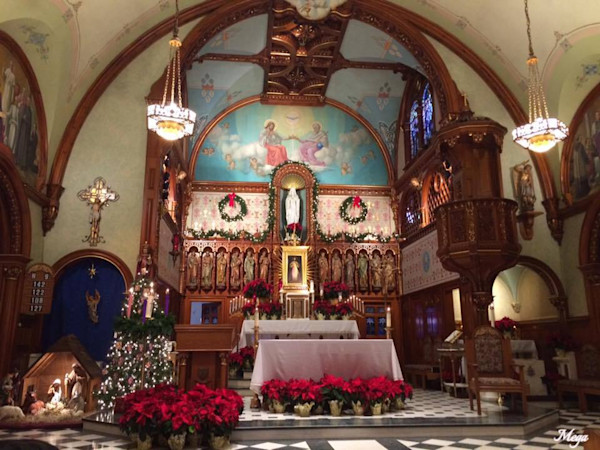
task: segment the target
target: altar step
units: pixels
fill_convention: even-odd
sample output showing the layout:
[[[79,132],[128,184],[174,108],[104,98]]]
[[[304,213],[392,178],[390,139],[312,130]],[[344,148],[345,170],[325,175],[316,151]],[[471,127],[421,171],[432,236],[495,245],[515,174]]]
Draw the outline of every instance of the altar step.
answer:
[[[240,396],[245,397],[253,397],[254,393],[250,389],[250,385],[252,374],[252,372],[244,371],[243,374],[243,378],[228,378],[228,388],[233,390],[237,392]]]

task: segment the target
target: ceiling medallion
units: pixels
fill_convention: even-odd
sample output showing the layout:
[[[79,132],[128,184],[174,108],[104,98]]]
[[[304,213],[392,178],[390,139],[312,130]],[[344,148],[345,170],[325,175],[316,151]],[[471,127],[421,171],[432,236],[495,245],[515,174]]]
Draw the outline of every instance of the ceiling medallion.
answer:
[[[323,19],[329,15],[330,11],[345,3],[348,0],[286,0],[289,4],[293,5],[301,16],[308,20],[319,20]]]

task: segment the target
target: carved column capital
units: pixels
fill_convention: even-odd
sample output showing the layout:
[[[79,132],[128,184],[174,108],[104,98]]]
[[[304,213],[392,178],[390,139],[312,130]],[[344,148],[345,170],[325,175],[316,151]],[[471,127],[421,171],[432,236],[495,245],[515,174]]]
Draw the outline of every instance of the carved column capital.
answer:
[[[44,237],[53,227],[59,210],[60,198],[65,188],[58,184],[48,184],[46,187],[46,194],[49,200],[48,204],[42,207],[42,226]]]
[[[15,266],[10,266],[4,267],[4,269],[5,275],[8,280],[14,280],[18,279],[18,278],[23,271],[23,268],[19,266],[13,265]]]

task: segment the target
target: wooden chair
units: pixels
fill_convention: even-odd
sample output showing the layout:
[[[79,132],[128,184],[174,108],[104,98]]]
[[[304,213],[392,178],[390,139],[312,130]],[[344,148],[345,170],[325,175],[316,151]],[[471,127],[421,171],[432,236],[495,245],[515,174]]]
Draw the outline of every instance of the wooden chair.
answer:
[[[481,392],[514,393],[520,393],[522,397],[522,406],[524,414],[527,415],[527,396],[529,392],[529,386],[526,382],[523,366],[513,364],[510,340],[504,338],[498,330],[486,325],[477,328],[470,339],[465,339],[465,353],[468,365],[468,391],[471,410],[473,410],[473,394],[477,398],[477,413],[481,416]],[[519,379],[514,379],[514,367],[519,367],[518,373]],[[511,404],[514,406],[514,397]]]
[[[592,345],[586,344],[576,353],[576,357],[579,379],[573,380],[560,380],[557,385],[557,392],[560,408],[563,408],[563,392],[572,392],[576,393],[578,397],[579,409],[585,413],[588,408],[586,395],[600,395],[600,351]]]

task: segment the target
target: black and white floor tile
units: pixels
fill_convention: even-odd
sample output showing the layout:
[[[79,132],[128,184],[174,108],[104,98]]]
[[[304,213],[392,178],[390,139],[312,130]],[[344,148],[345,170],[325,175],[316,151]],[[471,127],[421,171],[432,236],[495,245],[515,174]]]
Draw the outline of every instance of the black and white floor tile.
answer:
[[[595,428],[600,430],[600,413],[591,413],[583,414],[575,410],[560,410],[560,421],[558,426],[525,439],[501,437],[482,437],[472,438],[468,436],[468,428],[465,428],[465,436],[449,438],[426,436],[420,438],[402,439],[402,431],[398,428],[398,436],[394,438],[376,438],[377,429],[373,429],[372,436],[366,435],[364,439],[344,440],[310,439],[309,432],[306,440],[281,440],[233,441],[230,450],[254,449],[259,450],[441,450],[500,450],[515,449],[520,450],[567,449],[583,447],[570,447],[567,442],[559,442],[555,439],[559,436],[561,430],[568,432],[572,429],[574,435],[582,434],[584,429]],[[127,439],[88,432],[77,429],[65,429],[63,430],[31,430],[14,432],[0,429],[0,450],[7,448],[2,444],[12,440],[45,442],[61,449],[93,450],[98,449],[131,449],[135,447]],[[417,391],[418,397],[406,410],[399,412],[404,418],[434,418],[455,417],[459,414],[469,418],[473,414],[469,409],[467,400],[451,398],[434,391]],[[245,422],[255,420],[282,420],[271,414],[250,412],[249,408],[242,419]],[[487,412],[499,409],[497,405],[486,403]],[[364,417],[360,420],[377,420],[377,418]],[[265,429],[265,438],[269,437]],[[337,426],[345,426],[342,422]],[[294,420],[290,414],[289,420]],[[259,418],[253,415],[260,414]]]

